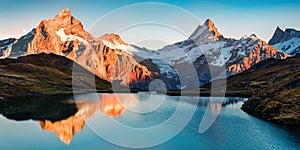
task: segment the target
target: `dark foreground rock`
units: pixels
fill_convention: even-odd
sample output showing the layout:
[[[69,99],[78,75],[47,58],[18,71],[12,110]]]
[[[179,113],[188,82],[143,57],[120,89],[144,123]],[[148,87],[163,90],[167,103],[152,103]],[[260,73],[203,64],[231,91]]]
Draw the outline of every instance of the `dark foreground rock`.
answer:
[[[241,109],[246,112],[252,115],[270,122],[278,124],[289,125],[300,125],[300,54],[295,56],[284,60],[269,59],[261,62],[252,67],[248,70],[236,75],[228,77],[227,81],[223,80],[217,80],[218,84],[227,86],[227,93],[230,93],[232,91],[241,91],[239,95],[245,96],[248,95],[248,99],[243,105]],[[210,84],[203,87],[209,90]]]
[[[75,102],[74,99],[68,97],[56,95],[57,96],[51,96],[29,97],[25,97],[9,98],[5,100],[0,101],[0,114],[1,114],[7,118],[19,121],[26,120],[48,120],[53,122],[65,119],[75,114],[78,110]]]

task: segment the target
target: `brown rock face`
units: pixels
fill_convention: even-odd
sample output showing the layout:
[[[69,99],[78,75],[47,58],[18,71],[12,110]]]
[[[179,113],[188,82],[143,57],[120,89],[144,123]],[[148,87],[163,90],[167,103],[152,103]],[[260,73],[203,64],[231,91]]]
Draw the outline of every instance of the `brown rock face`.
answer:
[[[271,46],[266,43],[266,42],[259,40],[255,46],[252,50],[248,55],[248,56],[239,61],[241,63],[236,63],[229,66],[227,69],[228,72],[238,73],[248,69],[252,66],[261,61],[269,58],[284,59],[288,57],[286,54],[278,52],[278,50]]]
[[[133,56],[127,53],[120,49],[110,47],[106,45],[103,41],[108,42],[114,44],[114,39],[119,39],[118,35],[111,34],[109,35],[105,35],[101,37],[94,42],[78,57],[76,59],[80,64],[89,69],[97,75],[111,82],[115,80],[119,81],[125,85],[130,84],[136,82],[148,80],[152,78],[152,73],[145,67],[137,62],[133,57]],[[120,44],[124,41],[122,41],[118,44]]]
[[[39,24],[34,33],[32,41],[28,45],[27,54],[48,53],[53,53],[64,56],[78,63],[88,70],[94,73],[98,76],[111,82],[117,80],[124,85],[128,85],[137,82],[148,80],[152,78],[152,73],[147,68],[136,61],[130,53],[126,52],[123,48],[130,49],[130,45],[122,41],[118,35],[112,34],[106,34],[99,38],[92,37],[88,32],[84,30],[83,26],[80,21],[76,20],[68,9],[63,9],[60,13],[56,15],[54,19],[50,20],[44,20]]]

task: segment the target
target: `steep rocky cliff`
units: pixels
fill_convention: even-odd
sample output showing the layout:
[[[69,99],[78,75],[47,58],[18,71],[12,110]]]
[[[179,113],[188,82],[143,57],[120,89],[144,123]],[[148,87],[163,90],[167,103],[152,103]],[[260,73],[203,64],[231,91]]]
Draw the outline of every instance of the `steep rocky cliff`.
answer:
[[[74,18],[68,8],[66,8],[56,15],[54,19],[44,20],[39,24],[37,28],[32,30],[31,32],[17,40],[12,46],[9,57],[19,57],[25,55],[44,53],[53,53],[59,55],[65,56],[81,65],[88,70],[94,73],[98,76],[111,82],[115,80],[123,85],[138,85],[134,83],[150,80],[152,77],[152,72],[135,60],[133,56],[130,52],[130,49],[134,49],[130,45],[122,41],[118,35],[112,34],[106,34],[99,38],[92,37],[88,32],[84,30],[82,23]]]

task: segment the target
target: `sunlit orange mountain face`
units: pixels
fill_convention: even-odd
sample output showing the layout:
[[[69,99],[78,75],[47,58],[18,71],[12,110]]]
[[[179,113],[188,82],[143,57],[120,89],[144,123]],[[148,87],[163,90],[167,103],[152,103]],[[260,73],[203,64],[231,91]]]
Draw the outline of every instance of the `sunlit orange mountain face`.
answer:
[[[6,50],[3,54],[2,58],[9,57],[16,57],[33,54],[44,53],[52,53],[64,56],[78,63],[101,78],[111,82],[113,80],[120,80],[123,85],[133,84],[138,81],[145,81],[152,78],[152,72],[135,60],[131,54],[123,51],[124,48],[128,49],[132,49],[130,45],[122,41],[118,35],[114,34],[106,34],[101,37],[96,38],[89,34],[84,28],[81,22],[73,17],[69,9],[65,8],[52,19],[41,21],[39,25],[28,34],[15,41],[12,47]]]
[[[109,116],[114,117],[118,116],[122,114],[124,110],[124,106],[117,100],[115,95],[102,95],[101,98],[102,99],[101,104],[101,109],[105,114]]]
[[[27,34],[18,39],[9,39],[0,41],[0,45],[2,45],[0,58],[13,58],[31,54],[48,53],[52,53],[64,56],[76,62],[99,77],[113,83],[143,90],[148,90],[148,86],[151,81],[155,79],[163,80],[168,90],[178,90],[184,87],[192,86],[188,83],[194,83],[194,81],[187,81],[185,85],[181,85],[179,76],[186,76],[188,65],[195,67],[199,81],[199,87],[205,84],[214,78],[218,78],[224,71],[229,75],[239,73],[264,60],[269,58],[286,59],[289,55],[275,48],[259,38],[254,34],[250,36],[244,36],[239,39],[227,38],[220,33],[214,23],[209,19],[202,25],[198,26],[188,39],[174,44],[168,45],[158,50],[150,50],[126,43],[116,34],[105,34],[99,38],[93,37],[90,33],[86,31],[82,23],[73,16],[68,8],[65,8],[52,19],[41,21],[37,27]],[[178,52],[183,53],[178,56]],[[209,68],[214,68],[213,72]],[[285,34],[282,30],[280,33]],[[275,32],[279,34],[279,31]]]

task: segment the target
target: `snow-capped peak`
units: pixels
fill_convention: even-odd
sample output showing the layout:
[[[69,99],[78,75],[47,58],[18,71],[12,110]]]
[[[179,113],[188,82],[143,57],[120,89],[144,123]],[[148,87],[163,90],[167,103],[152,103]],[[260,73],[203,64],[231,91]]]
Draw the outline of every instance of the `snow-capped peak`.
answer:
[[[275,45],[273,44],[279,43],[284,36],[284,30],[282,30],[278,25],[277,27],[274,34],[270,40],[269,43],[271,45]]]
[[[293,38],[300,38],[300,31],[294,30],[296,29],[288,28],[284,30],[282,29],[278,26],[277,27],[274,34],[270,40],[269,43],[270,45],[274,45],[281,42],[289,40]]]
[[[125,43],[120,37],[119,35],[115,34],[106,34],[104,35],[99,38],[103,43],[103,44],[112,49],[114,49],[121,50],[129,54],[133,54],[133,52],[137,52],[138,50],[129,44]]]
[[[279,26],[277,26],[276,31],[279,31],[284,32],[284,30]]]
[[[67,8],[62,9],[55,17],[54,20],[59,20],[67,18],[71,18],[72,16],[71,11]]]
[[[189,38],[191,39],[195,38],[204,32],[205,28],[204,26],[200,25],[194,30],[194,31]]]
[[[215,39],[218,40],[222,37],[223,39],[223,37],[219,32],[215,25],[212,21],[213,20],[207,19],[205,22],[205,24],[208,28],[211,33],[213,33]]]
[[[207,19],[203,25],[199,25],[196,29],[192,34],[190,37],[190,39],[196,40],[198,42],[200,39],[201,41],[204,40],[210,39],[215,40],[220,40],[224,38],[218,31],[218,30],[212,21],[213,20]]]
[[[276,29],[274,34],[268,43],[280,51],[291,55],[294,55],[300,52],[300,31],[298,31],[294,29],[289,28],[284,30],[282,29],[278,26]]]
[[[243,39],[245,39],[250,38],[246,35],[244,35],[240,38]]]
[[[251,39],[256,40],[259,38],[255,35],[257,34],[251,34],[250,37]]]
[[[207,19],[204,24],[206,26],[210,29],[208,30],[217,30],[214,23],[213,23],[211,19]]]
[[[105,34],[99,38],[99,39],[108,41],[112,43],[118,43],[124,45],[130,45],[126,43],[120,38],[120,36],[119,35],[111,33],[112,34]]]

